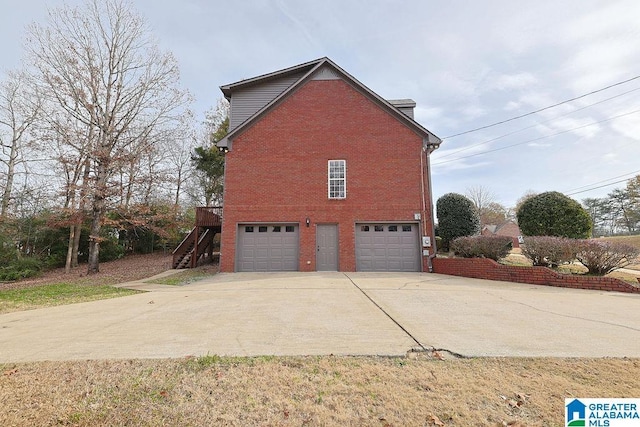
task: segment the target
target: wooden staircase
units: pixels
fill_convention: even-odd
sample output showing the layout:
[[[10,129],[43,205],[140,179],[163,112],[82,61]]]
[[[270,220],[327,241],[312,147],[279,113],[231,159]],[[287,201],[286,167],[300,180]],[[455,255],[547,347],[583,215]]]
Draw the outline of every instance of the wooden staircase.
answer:
[[[173,252],[173,257],[172,268],[177,269],[190,268],[194,268],[202,257],[206,254],[212,255],[214,236],[221,232],[222,214],[222,207],[200,207],[196,209],[196,223],[194,227]]]

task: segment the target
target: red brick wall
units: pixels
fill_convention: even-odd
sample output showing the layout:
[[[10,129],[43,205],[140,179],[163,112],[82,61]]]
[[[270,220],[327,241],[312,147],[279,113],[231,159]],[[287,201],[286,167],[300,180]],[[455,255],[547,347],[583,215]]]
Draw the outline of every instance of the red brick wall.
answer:
[[[234,271],[237,223],[250,222],[291,222],[300,224],[300,271],[315,271],[315,226],[319,223],[339,223],[339,270],[355,271],[355,221],[414,221],[414,214],[421,212],[423,218],[430,217],[422,210],[421,175],[422,139],[387,112],[342,80],[309,81],[233,141],[231,150],[226,156],[224,210],[221,247],[221,271]],[[329,200],[327,194],[327,162],[331,159],[345,159],[347,169],[347,198],[343,200]],[[307,216],[311,221],[311,227],[304,226]]]
[[[506,266],[485,258],[434,258],[433,263],[433,271],[436,273],[473,278],[503,281],[561,287],[634,293],[640,293],[640,288],[620,280],[608,277],[586,276],[560,274],[546,267]]]

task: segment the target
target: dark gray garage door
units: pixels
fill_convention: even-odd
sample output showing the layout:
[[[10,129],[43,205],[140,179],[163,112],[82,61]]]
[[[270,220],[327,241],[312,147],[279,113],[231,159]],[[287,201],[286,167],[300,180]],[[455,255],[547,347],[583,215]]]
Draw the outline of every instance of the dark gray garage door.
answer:
[[[240,224],[238,231],[238,245],[237,249],[238,271],[298,271],[299,238],[299,228],[297,224]]]
[[[420,262],[419,229],[418,224],[356,224],[356,271],[421,271]]]

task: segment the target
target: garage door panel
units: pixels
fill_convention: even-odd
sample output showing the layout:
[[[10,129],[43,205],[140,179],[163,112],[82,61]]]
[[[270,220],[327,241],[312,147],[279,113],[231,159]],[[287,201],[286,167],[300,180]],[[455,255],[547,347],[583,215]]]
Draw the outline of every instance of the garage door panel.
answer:
[[[271,225],[243,225],[238,226],[237,257],[238,271],[298,271],[299,240],[299,225],[281,225],[277,224]]]
[[[400,248],[394,247],[389,247],[387,253],[390,259],[395,258],[402,258],[402,257],[407,255],[406,251],[404,251]]]
[[[421,271],[420,264],[419,227],[415,224],[356,224],[356,267],[358,271]]]

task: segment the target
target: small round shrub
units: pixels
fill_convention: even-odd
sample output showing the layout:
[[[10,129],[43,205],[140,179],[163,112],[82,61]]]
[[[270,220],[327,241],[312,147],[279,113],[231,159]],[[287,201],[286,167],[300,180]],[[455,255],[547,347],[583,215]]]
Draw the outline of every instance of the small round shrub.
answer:
[[[587,211],[576,201],[558,192],[547,192],[531,197],[522,203],[517,212],[518,225],[524,236],[553,236],[579,239],[589,237],[592,229],[592,221]]]
[[[577,245],[580,240],[559,237],[545,236],[533,236],[531,237],[524,237],[524,243],[521,247],[522,254],[526,257],[531,260],[534,266],[544,266],[553,268],[565,263],[572,262],[576,257]]]
[[[442,196],[437,200],[436,207],[436,211],[438,222],[438,234],[442,239],[443,249],[448,251],[450,242],[455,238],[474,235],[479,233],[480,229],[480,220],[478,214],[472,201],[465,196],[455,193],[449,193]]]
[[[451,249],[455,255],[467,258],[479,257],[488,258],[496,261],[507,256],[511,251],[513,242],[510,237],[500,236],[467,236],[454,239],[451,243]]]
[[[617,269],[622,268],[630,264],[635,262],[640,254],[640,249],[634,246],[622,243],[592,240],[581,240],[577,249],[576,258],[589,270],[588,273],[595,275],[605,275]]]

